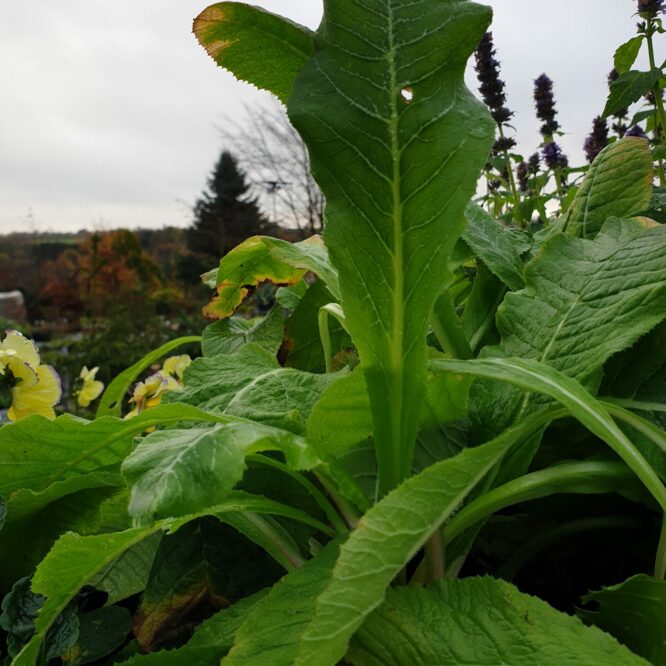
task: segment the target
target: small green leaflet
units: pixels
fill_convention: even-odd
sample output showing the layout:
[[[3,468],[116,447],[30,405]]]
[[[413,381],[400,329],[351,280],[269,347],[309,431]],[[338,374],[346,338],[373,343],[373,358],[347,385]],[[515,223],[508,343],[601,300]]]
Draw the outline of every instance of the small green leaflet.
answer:
[[[621,75],[627,73],[634,64],[643,44],[644,36],[640,35],[632,38],[620,46],[616,51],[614,57],[614,66],[617,73]]]
[[[633,70],[626,72],[616,79],[611,85],[611,91],[603,113],[603,117],[608,117],[628,107],[653,89],[658,80],[663,76],[661,69],[655,68],[646,72]]]

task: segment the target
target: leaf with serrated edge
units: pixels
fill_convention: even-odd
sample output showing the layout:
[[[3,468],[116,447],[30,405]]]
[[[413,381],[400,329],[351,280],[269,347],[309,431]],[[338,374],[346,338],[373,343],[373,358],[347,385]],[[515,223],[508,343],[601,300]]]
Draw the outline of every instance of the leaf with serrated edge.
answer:
[[[222,258],[216,277],[217,297],[203,310],[206,315],[213,318],[223,318],[231,316],[242,303],[249,292],[249,288],[267,281],[282,285],[296,285],[309,270],[321,278],[337,299],[339,295],[338,277],[329,262],[327,250],[319,236],[313,236],[305,241],[293,244],[275,238],[256,236],[246,240]]]
[[[223,2],[208,7],[194,21],[194,33],[201,44],[216,62],[230,71],[238,78],[251,83],[276,95],[283,103],[287,102],[297,75],[314,51],[314,36],[308,29],[259,8],[236,2]]]
[[[108,416],[91,422],[66,414],[52,421],[36,415],[0,428],[0,465],[4,470],[0,482],[0,495],[7,497],[18,490],[40,492],[52,485],[74,477],[95,472],[111,472],[118,469],[122,460],[130,453],[133,437],[155,426],[183,421],[195,421],[219,423],[237,422],[238,418],[211,414],[196,407],[180,404],[156,406],[129,420]],[[68,486],[62,485],[64,495]]]
[[[666,625],[664,618],[666,607],[666,583],[645,575],[638,575],[614,586],[590,593],[582,599],[585,604],[593,603],[592,610],[581,609],[576,613],[587,623],[592,624],[607,632],[653,664],[666,664]]]
[[[491,146],[495,128],[486,108],[465,88],[464,80],[465,65],[490,23],[491,9],[470,2],[454,0],[422,0],[410,3],[381,0],[327,0],[323,22],[317,34],[317,51],[298,77],[288,104],[289,117],[308,146],[313,172],[326,198],[327,223],[324,234],[333,264],[338,270],[347,324],[366,375],[372,408],[382,492],[390,490],[409,474],[425,380],[426,330],[432,309],[448,278],[448,259],[464,228],[463,212]]]
[[[502,458],[511,446],[538,427],[540,420],[527,419],[514,429],[509,430],[485,445],[465,450],[455,457],[431,466],[418,475],[409,479],[383,498],[366,513],[341,549],[329,583],[317,601],[316,613],[303,637],[296,662],[296,666],[330,666],[343,657],[350,638],[370,612],[381,604],[387,587],[398,573],[414,556],[436,529],[450,517],[464,499]],[[268,661],[256,661],[257,666],[269,665]]]
[[[652,90],[657,81],[662,77],[662,71],[658,68],[654,68],[646,72],[633,70],[627,72],[619,76],[611,85],[610,94],[603,113],[603,117],[608,117],[628,107]]]
[[[653,181],[653,159],[648,142],[644,139],[629,136],[606,147],[595,159],[567,212],[564,227],[567,233],[587,238],[595,237],[609,217],[627,218],[648,209],[652,197]]]
[[[202,428],[157,431],[145,438],[122,464],[122,473],[131,489],[129,512],[135,523],[145,525],[158,518],[191,514],[222,501],[242,478],[246,465],[245,460],[248,455],[264,451],[281,451],[293,469],[312,469],[320,460],[302,439],[288,432],[250,422]]]
[[[398,588],[389,591],[385,604],[372,614],[354,637],[346,661],[355,666],[404,666],[408,664],[436,664],[440,666],[458,666],[462,664],[487,665],[509,664],[513,666],[560,666],[566,664],[612,664],[616,666],[648,666],[645,662],[604,632],[585,626],[577,619],[554,609],[538,598],[524,594],[508,583],[487,577],[435,583],[426,589],[418,587]]]

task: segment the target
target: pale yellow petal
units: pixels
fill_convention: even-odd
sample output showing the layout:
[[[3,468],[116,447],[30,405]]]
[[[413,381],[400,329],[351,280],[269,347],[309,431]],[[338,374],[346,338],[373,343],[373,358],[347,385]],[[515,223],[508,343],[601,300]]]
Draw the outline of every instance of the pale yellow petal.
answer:
[[[87,407],[95,400],[99,397],[104,389],[104,383],[96,380],[94,381],[86,381],[84,385],[77,395],[77,404],[82,407]]]
[[[12,405],[8,412],[10,420],[15,421],[36,414],[52,419],[55,418],[54,406],[59,402],[61,395],[60,379],[52,366],[42,365],[37,368],[38,382],[33,386],[27,386],[21,383],[12,389]]]
[[[0,344],[0,348],[6,351],[12,351],[24,362],[28,364],[36,370],[40,364],[40,358],[38,349],[34,342],[16,331],[8,331],[4,340]]]

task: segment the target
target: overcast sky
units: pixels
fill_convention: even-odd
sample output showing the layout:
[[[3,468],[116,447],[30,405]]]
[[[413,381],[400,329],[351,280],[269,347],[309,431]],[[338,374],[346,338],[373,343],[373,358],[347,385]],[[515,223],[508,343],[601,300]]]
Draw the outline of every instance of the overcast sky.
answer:
[[[206,6],[205,0],[69,0],[33,2],[1,0],[0,19],[0,232],[15,230],[75,230],[85,228],[187,226],[191,209],[222,147],[218,129],[225,115],[242,118],[243,104],[263,99],[261,94],[215,66],[190,33],[192,19]],[[531,99],[533,79],[544,71],[554,79],[561,124],[568,134],[561,142],[575,162],[583,161],[581,147],[593,117],[603,109],[607,76],[615,47],[635,34],[634,0],[489,0],[495,11],[493,30],[508,87],[509,105],[514,110],[520,150],[531,153],[540,142]],[[316,28],[321,15],[321,0],[263,0],[254,3]],[[663,40],[657,58],[665,58]]]

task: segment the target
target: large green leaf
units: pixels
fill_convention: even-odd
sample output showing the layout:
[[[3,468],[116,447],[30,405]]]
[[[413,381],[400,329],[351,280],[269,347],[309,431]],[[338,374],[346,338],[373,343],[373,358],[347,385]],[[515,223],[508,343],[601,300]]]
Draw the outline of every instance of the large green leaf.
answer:
[[[46,600],[35,622],[35,634],[17,656],[12,666],[34,666],[45,637],[60,615],[81,588],[92,582],[125,552],[161,530],[171,535],[191,521],[206,515],[214,516],[225,522],[235,525],[234,518],[248,511],[250,516],[260,513],[283,515],[292,518],[298,518],[298,511],[269,500],[241,493],[235,493],[220,505],[212,507],[198,514],[164,520],[146,527],[129,529],[125,531],[84,537],[73,533],[63,535],[37,568],[32,581],[32,592],[45,596]]]
[[[382,491],[390,490],[409,474],[425,381],[426,333],[430,313],[447,280],[449,256],[464,227],[464,210],[492,144],[494,126],[488,112],[464,86],[465,65],[491,20],[491,9],[462,0],[433,0],[410,3],[393,0],[327,0],[323,22],[317,34],[317,51],[298,76],[288,105],[289,117],[308,145],[313,172],[327,199],[325,241],[340,277],[343,308],[366,375],[371,400]]]
[[[653,185],[653,158],[647,141],[639,138],[629,137],[611,144],[602,151],[594,161],[567,212],[564,224],[567,233],[588,238],[595,237],[609,217],[627,218],[647,210],[651,200]]]
[[[153,651],[163,644],[181,643],[197,621],[241,598],[274,583],[283,574],[283,569],[259,548],[233,529],[213,518],[204,517],[190,523],[171,535],[164,536],[157,552],[134,622],[134,634],[144,651]]]
[[[593,604],[592,610],[579,610],[578,615],[586,622],[594,625],[613,635],[617,639],[656,666],[665,666],[666,659],[666,583],[644,575],[638,575],[618,585],[588,594],[582,601]]]
[[[208,7],[194,21],[194,32],[201,44],[217,63],[235,74],[238,78],[252,83],[275,94],[283,103],[287,102],[297,75],[314,51],[314,35],[305,28],[259,8],[236,2],[223,2]]]
[[[539,416],[526,419],[516,428],[507,431],[491,442],[479,447],[466,449],[457,456],[434,465],[406,481],[371,508],[342,547],[329,583],[318,599],[315,616],[303,637],[296,664],[300,666],[330,666],[343,657],[350,638],[370,612],[381,604],[387,587],[399,572],[414,556],[436,529],[451,516],[460,504],[507,452],[510,447],[542,425],[543,421]]]
[[[222,662],[226,666],[245,666],[249,664],[260,666],[292,666],[296,661],[299,643],[314,613],[316,600],[328,581],[338,553],[337,544],[333,543],[299,569],[289,574],[273,587],[265,598],[258,602],[237,632],[234,644],[229,654]]]
[[[0,465],[3,471],[0,481],[0,495],[11,500],[12,493],[21,490],[43,491],[50,485],[78,476],[101,471],[107,472],[117,468],[130,451],[133,437],[155,426],[186,421],[229,422],[237,420],[232,417],[211,414],[192,406],[176,404],[158,406],[129,420],[108,416],[91,422],[66,414],[52,421],[39,416],[34,416],[0,428]],[[63,486],[63,496],[68,486]]]
[[[304,241],[294,244],[275,238],[256,236],[245,241],[222,258],[219,268],[207,277],[207,283],[217,288],[217,297],[204,309],[207,315],[217,318],[223,318],[231,316],[249,293],[250,288],[267,281],[283,285],[295,285],[309,271],[315,274],[324,281],[331,292],[337,298],[339,294],[338,277],[329,260],[327,250],[320,237],[314,236]]]
[[[386,602],[370,616],[354,637],[346,661],[356,666],[402,666],[416,664],[495,666],[503,664],[514,666],[612,665],[623,666],[647,666],[647,662],[633,654],[610,636],[594,628],[586,627],[576,618],[557,611],[539,599],[522,593],[508,583],[490,578],[470,578],[437,583],[425,589],[416,587],[393,589],[388,593]]]
[[[168,394],[164,401],[189,404],[209,410],[252,420],[288,430],[300,434],[305,432],[307,419],[311,410],[323,392],[338,376],[309,373],[291,368],[281,368],[272,352],[253,343],[245,345],[235,353],[197,359],[186,369],[184,377],[185,387],[183,391]]]
[[[0,594],[17,579],[30,573],[62,533],[71,530],[83,534],[94,534],[101,528],[103,519],[102,510],[104,504],[117,490],[117,485],[120,480],[118,474],[113,475],[93,473],[54,484],[39,494],[28,490],[14,492],[8,506],[8,518],[0,539]]]
[[[131,488],[129,512],[136,524],[148,524],[155,519],[192,514],[223,501],[242,478],[246,464],[245,460],[248,455],[264,451],[281,451],[292,469],[311,469],[320,461],[304,441],[291,433],[251,422],[226,425],[222,424],[209,428],[198,428],[158,431],[145,438],[123,462],[122,473]]]
[[[284,318],[281,308],[275,307],[269,314],[262,318],[249,320],[241,317],[233,317],[221,320],[209,326],[204,330],[202,338],[202,347],[203,355],[211,357],[221,354],[231,354],[247,343],[253,343],[271,353],[276,355],[282,343],[284,332]]]
[[[479,206],[470,201],[466,209],[467,229],[462,237],[474,253],[486,266],[512,290],[517,290],[525,287],[523,276],[524,265],[520,257],[529,247],[529,241],[527,235],[516,229],[509,229],[498,222]]]
[[[106,605],[115,604],[143,591],[146,586],[154,560],[162,538],[162,533],[155,533],[123,553],[95,576],[89,583],[92,587],[107,593]]]
[[[498,326],[502,335],[502,349],[506,355],[535,359],[546,363],[580,381],[589,381],[611,355],[628,347],[666,317],[666,227],[641,231],[628,222],[613,219],[593,242],[560,235],[547,242],[538,257],[526,267],[527,290],[508,294],[498,313]]]

